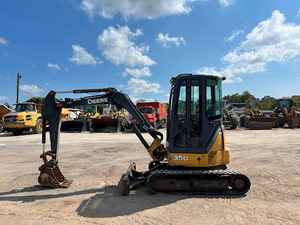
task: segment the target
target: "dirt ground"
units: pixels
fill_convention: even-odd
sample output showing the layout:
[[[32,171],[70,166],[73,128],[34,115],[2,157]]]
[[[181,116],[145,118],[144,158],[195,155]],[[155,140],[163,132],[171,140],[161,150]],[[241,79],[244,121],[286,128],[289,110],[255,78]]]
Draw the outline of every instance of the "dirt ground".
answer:
[[[155,224],[184,225],[193,224],[221,225],[228,224],[300,224],[300,130],[279,129],[270,131],[248,131],[244,130],[228,131],[227,135],[232,157],[231,168],[247,174],[252,182],[252,188],[246,197],[238,198],[211,197],[190,195],[172,194],[160,194],[150,195],[142,189],[133,192],[127,197],[118,196],[114,186],[118,181],[121,175],[127,168],[130,161],[136,161],[139,169],[145,169],[150,159],[146,152],[133,134],[86,133],[76,134],[65,133],[61,135],[62,142],[60,156],[60,166],[66,177],[75,181],[69,189],[42,189],[37,185],[38,169],[41,163],[39,156],[41,152],[40,135],[26,135],[15,137],[4,134],[0,135],[0,169],[1,173],[0,182],[0,224],[34,225],[45,224],[67,225],[86,224],[129,224],[142,224],[146,225]]]

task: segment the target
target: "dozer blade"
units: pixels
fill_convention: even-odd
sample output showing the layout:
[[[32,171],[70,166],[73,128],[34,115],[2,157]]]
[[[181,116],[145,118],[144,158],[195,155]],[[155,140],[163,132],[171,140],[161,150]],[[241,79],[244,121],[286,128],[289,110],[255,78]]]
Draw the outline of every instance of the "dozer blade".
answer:
[[[127,170],[127,172],[123,174],[118,184],[118,190],[121,195],[125,196],[129,195],[130,191],[141,185],[145,184],[147,178],[145,174],[145,173],[140,172],[136,171],[136,164],[133,162],[132,162]]]
[[[49,160],[44,160],[44,164],[43,165],[39,167],[40,174],[38,178],[38,181],[40,185],[44,187],[57,188],[68,188],[72,183],[72,181],[65,178],[62,173],[58,166],[56,161],[54,160],[56,159],[53,159]],[[44,159],[42,154],[41,158],[43,158]]]

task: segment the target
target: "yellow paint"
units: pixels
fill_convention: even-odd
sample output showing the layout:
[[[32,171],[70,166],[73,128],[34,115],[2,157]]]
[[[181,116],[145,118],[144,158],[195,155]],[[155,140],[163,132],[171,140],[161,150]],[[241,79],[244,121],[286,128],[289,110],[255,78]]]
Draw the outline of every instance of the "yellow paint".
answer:
[[[174,166],[195,167],[211,167],[225,165],[229,164],[230,158],[229,149],[224,146],[223,147],[222,138],[222,134],[220,131],[214,143],[211,148],[207,154],[187,153],[172,153],[168,152],[168,161],[169,165]]]
[[[37,112],[14,112],[6,114],[3,118],[5,128],[14,129],[20,129],[35,128],[37,124],[38,119],[41,118],[41,114]],[[5,122],[5,118],[9,116],[16,116],[16,121],[9,122]],[[28,117],[29,115],[30,117],[29,119]],[[26,119],[27,116],[28,119]]]
[[[153,160],[159,160],[155,158],[154,153],[155,150],[158,150],[164,153],[165,153],[165,149],[163,145],[161,143],[161,139],[158,138],[154,140],[148,150],[148,152]]]

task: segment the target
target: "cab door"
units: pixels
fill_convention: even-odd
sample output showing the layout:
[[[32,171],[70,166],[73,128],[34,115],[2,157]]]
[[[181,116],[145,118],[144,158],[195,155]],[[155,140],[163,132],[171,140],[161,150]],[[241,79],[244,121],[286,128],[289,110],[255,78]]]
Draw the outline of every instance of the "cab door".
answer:
[[[221,84],[217,79],[213,79],[209,77],[196,75],[192,75],[177,80],[172,88],[172,96],[170,99],[169,123],[167,133],[167,147],[170,152],[199,153],[206,153],[209,151],[210,145],[213,142],[220,127],[221,111],[221,89],[219,85]]]

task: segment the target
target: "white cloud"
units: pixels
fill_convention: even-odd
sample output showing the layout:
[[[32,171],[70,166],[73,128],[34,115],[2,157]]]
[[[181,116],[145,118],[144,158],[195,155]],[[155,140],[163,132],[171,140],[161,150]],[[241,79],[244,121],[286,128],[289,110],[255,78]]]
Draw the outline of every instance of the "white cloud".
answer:
[[[97,59],[92,55],[84,48],[78,45],[72,45],[72,48],[73,52],[72,56],[69,60],[74,63],[78,65],[92,65],[101,64],[102,62],[101,60]]]
[[[182,37],[170,37],[168,33],[165,34],[159,33],[156,39],[156,41],[160,43],[163,47],[171,47],[172,45],[178,47],[181,45],[185,45],[186,43],[184,38]]]
[[[132,78],[128,81],[128,88],[133,94],[138,95],[136,94],[153,93],[159,93],[160,91],[160,84],[156,83],[152,83],[148,81],[142,79]]]
[[[130,18],[141,19],[153,19],[164,16],[186,14],[190,12],[191,8],[189,3],[195,0],[82,0],[80,6],[83,11],[91,17],[100,16],[111,20],[114,16],[119,15],[126,19]]]
[[[8,40],[3,37],[0,37],[0,45],[8,45],[9,41],[8,43]]]
[[[209,75],[220,76],[221,78],[222,74],[220,74],[220,71],[219,71],[214,67],[203,67],[196,71],[197,74],[204,75]]]
[[[48,65],[47,66],[52,69],[59,70],[57,71],[61,70],[61,68],[58,64],[48,63]]]
[[[29,96],[36,96],[42,94],[44,92],[41,88],[36,85],[32,85],[24,84],[25,85],[20,85],[20,90],[25,94]]]
[[[149,67],[143,67],[141,68],[126,68],[124,74],[125,75],[129,75],[136,78],[145,77],[150,77],[152,75],[150,70]]]
[[[233,5],[234,1],[235,0],[218,0],[219,4],[223,7],[227,7]]]
[[[270,18],[261,22],[247,35],[245,40],[239,44],[239,46],[225,55],[222,59],[226,66],[218,70],[219,73],[225,75],[230,80],[240,80],[239,75],[252,74],[265,71],[268,63],[285,62],[300,56],[300,25],[286,22],[285,16],[279,11],[275,10]]]
[[[227,68],[221,69],[219,70],[214,67],[203,67],[196,71],[197,74],[204,75],[212,75],[222,77],[226,77],[226,81],[225,79],[224,83],[238,83],[242,82],[242,79],[239,77],[235,77],[231,75],[239,71],[232,71],[232,68]]]
[[[0,96],[0,103],[3,103],[9,99],[5,96]]]
[[[149,57],[145,53],[149,51],[149,46],[138,46],[134,41],[135,37],[142,35],[142,31],[138,29],[134,32],[130,30],[127,26],[119,26],[117,27],[109,27],[102,32],[98,37],[98,41],[99,49],[101,50],[104,57],[111,62],[117,65],[122,64],[133,67],[136,66],[150,66],[155,64],[156,62]]]
[[[244,30],[237,30],[233,31],[231,35],[229,37],[225,38],[225,41],[228,42],[232,42],[241,35],[245,34],[244,33]]]

